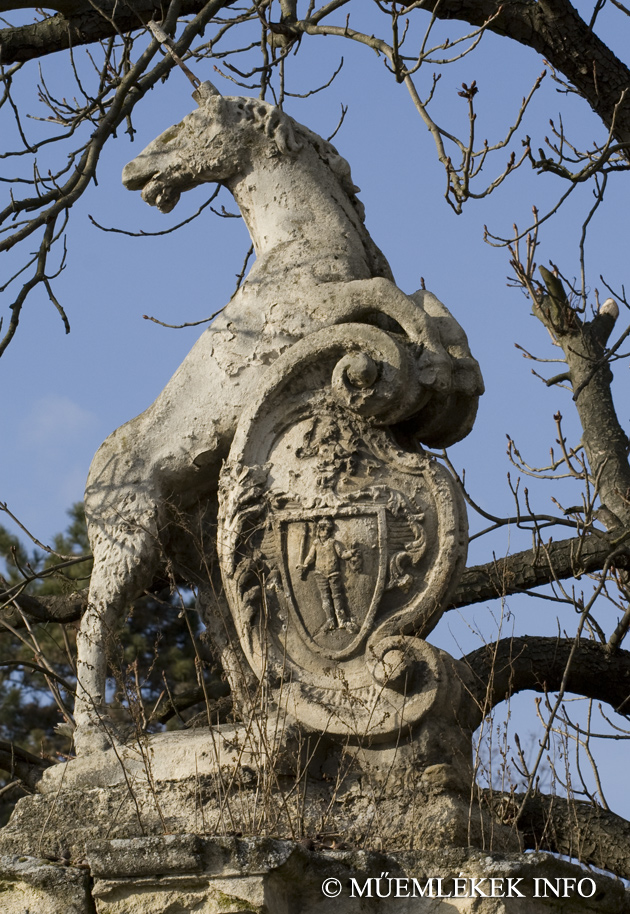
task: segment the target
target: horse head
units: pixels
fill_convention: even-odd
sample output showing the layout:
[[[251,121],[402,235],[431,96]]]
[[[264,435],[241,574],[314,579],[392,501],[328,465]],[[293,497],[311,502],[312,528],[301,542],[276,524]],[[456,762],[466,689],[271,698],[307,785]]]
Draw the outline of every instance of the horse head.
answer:
[[[256,156],[296,155],[303,146],[294,133],[294,122],[278,108],[264,101],[239,97],[223,97],[210,82],[204,82],[193,95],[199,107],[161,134],[124,168],[122,177],[124,186],[131,190],[141,190],[143,199],[166,214],[174,208],[183,192],[206,182],[216,182],[228,185],[247,172]]]

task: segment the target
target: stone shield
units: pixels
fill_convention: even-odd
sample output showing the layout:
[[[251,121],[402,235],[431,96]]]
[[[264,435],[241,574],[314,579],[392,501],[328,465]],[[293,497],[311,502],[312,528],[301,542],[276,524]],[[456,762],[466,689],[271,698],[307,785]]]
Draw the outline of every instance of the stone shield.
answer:
[[[348,738],[391,739],[397,731],[415,724],[438,699],[443,663],[442,654],[422,640],[441,617],[465,561],[467,538],[466,516],[459,490],[446,468],[415,445],[403,446],[397,432],[396,395],[396,372],[382,362],[391,357],[392,336],[375,328],[349,325],[328,330],[294,347],[276,363],[260,396],[243,417],[220,482],[219,551],[223,580],[240,645],[253,672],[289,714],[309,728]],[[338,366],[367,359],[375,367],[359,375],[362,382],[351,391]],[[413,354],[397,342],[397,372],[413,373]],[[405,410],[413,415],[413,404],[407,400]]]

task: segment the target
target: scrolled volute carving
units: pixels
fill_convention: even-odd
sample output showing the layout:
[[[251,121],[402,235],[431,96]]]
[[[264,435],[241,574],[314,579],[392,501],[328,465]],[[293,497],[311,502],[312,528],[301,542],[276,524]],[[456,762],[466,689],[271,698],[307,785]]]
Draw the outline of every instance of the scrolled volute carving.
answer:
[[[368,352],[368,341],[363,337],[357,344],[363,348],[348,353],[337,362],[333,371],[331,387],[334,395],[340,404],[364,417],[391,424],[409,413],[417,412],[429,399],[429,391],[421,385],[412,350],[408,344],[396,341],[387,334],[378,331],[369,335],[378,337],[380,351],[376,352],[376,346]]]

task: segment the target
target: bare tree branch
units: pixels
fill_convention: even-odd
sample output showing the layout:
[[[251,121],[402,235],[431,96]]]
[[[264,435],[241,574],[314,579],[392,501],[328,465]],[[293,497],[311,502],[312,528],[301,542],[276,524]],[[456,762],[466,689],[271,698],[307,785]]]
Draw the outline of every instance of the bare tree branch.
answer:
[[[630,878],[630,822],[611,812],[593,804],[575,799],[534,793],[527,798],[518,822],[518,828],[523,837],[526,849],[545,850],[579,859],[583,863],[611,871],[623,878]],[[487,800],[495,816],[507,824],[512,824],[522,799],[520,795],[500,794],[487,792]]]
[[[520,691],[529,690],[542,693],[554,692],[559,689],[567,672],[566,691],[607,703],[619,713],[630,714],[630,651],[620,650],[612,652],[605,645],[585,639],[579,639],[568,672],[567,668],[575,639],[532,636],[505,639],[492,643],[464,656],[461,661],[467,686],[476,709],[472,714],[472,727],[477,727],[483,718],[492,708]]]
[[[44,770],[55,763],[51,760],[38,757],[25,750],[20,748],[9,742],[2,740],[0,744],[0,769],[10,773],[14,777],[18,777],[28,788],[35,788]]]
[[[25,624],[22,613],[33,621],[41,623],[46,622],[65,624],[76,622],[80,620],[87,607],[87,589],[74,593],[61,595],[41,596],[35,597],[24,594],[15,597],[0,610],[0,621],[5,621],[15,628],[24,628]],[[2,594],[0,594],[0,604],[2,601]]]
[[[64,10],[56,15],[35,23],[13,28],[0,29],[1,62],[4,66],[37,58],[73,47],[94,43],[120,34],[138,30],[146,26],[151,19],[161,20],[164,13],[164,5],[154,0],[129,0],[123,4],[112,0],[102,0],[97,7],[77,0],[64,3],[59,3],[47,5]],[[181,0],[180,16],[197,15],[207,4],[202,0]],[[0,13],[22,6],[14,0],[0,4]],[[223,8],[231,6],[235,0],[218,0],[213,16]],[[22,5],[35,7],[35,2]]]
[[[548,543],[544,549],[527,550],[466,569],[451,604],[451,609],[491,600],[532,589],[553,582],[600,571],[613,554],[615,567],[625,569],[630,568],[630,543],[618,543],[611,534],[599,533]],[[22,594],[13,599],[21,611],[33,621],[67,623],[79,621],[87,605],[87,590],[69,594],[38,597]],[[1,612],[0,616],[15,627],[23,627],[23,622],[17,609],[7,605]]]
[[[630,466],[628,462],[629,441],[617,416],[611,390],[613,376],[608,359],[607,342],[613,330],[619,311],[618,307],[612,299],[605,302],[590,321],[583,320],[578,309],[572,305],[558,276],[542,267],[540,271],[546,286],[546,291],[528,275],[521,264],[515,258],[512,263],[520,280],[533,302],[533,313],[544,324],[552,339],[563,351],[568,368],[573,397],[583,430],[582,440],[597,493],[613,521],[619,537],[630,527]]]
[[[603,533],[594,533],[587,536],[580,536],[549,543],[542,548],[525,550],[506,557],[466,569],[456,591],[450,608],[456,608],[521,592],[559,580],[563,580],[602,570],[612,555],[615,567],[626,569],[630,567],[630,544],[612,535]]]
[[[211,708],[216,711],[220,718],[224,719],[232,709],[232,701],[229,695],[229,687],[226,681],[216,681],[215,683],[207,684],[203,687],[199,686],[178,695],[170,696],[167,702],[156,709],[160,712],[150,718],[161,724],[165,723],[173,717],[180,714],[184,710],[204,702],[207,698],[211,699]],[[207,716],[204,711],[204,717],[207,725]]]
[[[488,21],[488,29],[534,49],[565,77],[586,100],[619,142],[626,144],[630,142],[630,99],[627,95],[622,105],[617,107],[623,93],[630,85],[630,71],[598,37],[568,0],[518,0],[507,3],[496,0],[429,0],[422,9],[430,9],[438,19],[460,19],[478,27]]]

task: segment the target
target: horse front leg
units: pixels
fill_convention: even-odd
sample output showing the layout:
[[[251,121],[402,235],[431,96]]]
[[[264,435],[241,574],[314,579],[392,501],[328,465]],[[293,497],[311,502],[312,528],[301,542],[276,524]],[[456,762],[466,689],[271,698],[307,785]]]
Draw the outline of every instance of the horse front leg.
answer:
[[[143,517],[119,526],[90,530],[94,559],[87,610],[83,617],[77,640],[77,690],[75,704],[75,747],[78,755],[83,755],[108,748],[114,740],[113,729],[107,710],[107,679],[108,661],[114,657],[119,626],[129,606],[152,582],[160,561],[161,552],[155,510],[145,512]]]

